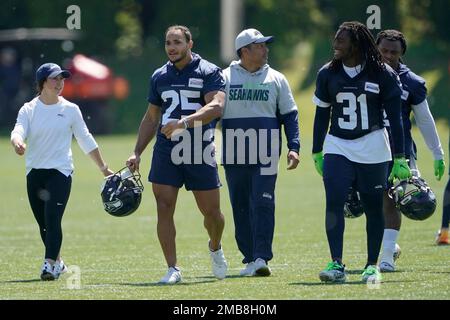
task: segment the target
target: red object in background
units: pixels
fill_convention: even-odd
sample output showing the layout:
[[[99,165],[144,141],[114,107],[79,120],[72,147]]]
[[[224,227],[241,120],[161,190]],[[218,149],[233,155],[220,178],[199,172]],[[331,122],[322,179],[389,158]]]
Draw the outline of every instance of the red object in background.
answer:
[[[128,82],[125,78],[121,77],[116,77],[114,80],[114,90],[113,88],[115,98],[119,100],[121,100],[125,99],[128,95],[129,91]]]
[[[121,77],[114,77],[111,70],[106,66],[96,61],[81,54],[76,54],[69,64],[68,70],[72,73],[72,77],[66,80],[62,95],[69,99],[86,99],[90,100],[107,99],[114,97],[117,99],[124,99],[128,96],[129,90],[128,81]]]

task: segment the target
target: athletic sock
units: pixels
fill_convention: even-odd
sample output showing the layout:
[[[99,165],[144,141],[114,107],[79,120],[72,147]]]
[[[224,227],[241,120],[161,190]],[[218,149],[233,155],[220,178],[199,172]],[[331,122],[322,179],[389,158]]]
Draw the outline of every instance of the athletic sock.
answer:
[[[399,232],[398,230],[392,229],[386,229],[384,230],[383,241],[383,250],[382,254],[381,259],[380,261],[387,262],[391,264],[394,264],[393,257],[395,251],[395,247],[397,240]]]

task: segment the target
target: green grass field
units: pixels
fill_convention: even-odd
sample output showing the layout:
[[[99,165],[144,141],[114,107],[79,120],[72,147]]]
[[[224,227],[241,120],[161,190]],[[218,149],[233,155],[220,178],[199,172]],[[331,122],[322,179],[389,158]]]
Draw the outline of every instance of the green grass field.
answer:
[[[276,228],[273,246],[274,258],[270,263],[274,275],[267,278],[242,278],[238,277],[242,258],[235,244],[233,222],[226,185],[221,190],[222,209],[226,217],[223,245],[229,265],[229,276],[221,282],[212,277],[207,246],[208,238],[192,195],[184,190],[180,192],[176,213],[178,259],[185,279],[180,285],[169,287],[156,286],[157,282],[167,269],[156,235],[156,209],[150,185],[147,180],[151,151],[147,149],[143,158],[142,171],[145,188],[142,204],[137,212],[125,218],[116,218],[108,215],[103,210],[99,194],[99,188],[102,178],[93,162],[81,152],[75,142],[73,148],[76,168],[71,196],[63,221],[64,237],[62,251],[65,262],[71,266],[78,266],[80,271],[80,289],[70,289],[74,278],[70,275],[64,275],[56,282],[40,282],[39,276],[43,255],[43,246],[39,237],[37,225],[30,210],[26,194],[24,167],[24,159],[15,155],[7,138],[0,138],[1,168],[0,212],[2,219],[0,230],[1,255],[0,266],[0,299],[259,299],[450,299],[450,247],[438,247],[433,244],[434,235],[439,226],[442,213],[442,198],[447,176],[440,182],[435,181],[432,170],[432,159],[421,137],[417,139],[421,157],[419,163],[422,173],[436,193],[439,203],[436,213],[428,221],[420,222],[404,219],[399,241],[403,253],[398,263],[398,272],[384,275],[384,281],[377,290],[360,283],[360,274],[366,260],[365,218],[347,221],[345,236],[344,258],[349,274],[349,281],[342,285],[324,285],[319,282],[318,273],[330,259],[324,227],[324,192],[321,180],[315,171],[310,157],[311,143],[310,117],[302,117],[305,124],[302,128],[303,151],[299,168],[293,172],[286,172],[283,160],[277,184]],[[113,169],[120,169],[134,145],[135,136],[96,137],[105,158]],[[448,145],[448,128],[440,122],[439,129],[443,145]],[[413,135],[420,136],[416,128]]]

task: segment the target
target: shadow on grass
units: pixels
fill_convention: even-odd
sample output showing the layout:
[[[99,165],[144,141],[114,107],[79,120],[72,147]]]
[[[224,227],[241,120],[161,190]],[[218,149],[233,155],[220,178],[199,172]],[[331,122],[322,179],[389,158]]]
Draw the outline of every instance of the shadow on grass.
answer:
[[[362,275],[362,274],[364,270],[360,269],[362,270],[345,270],[346,273],[352,275],[353,275],[357,274]],[[382,272],[382,274],[392,274],[403,273],[406,271],[404,270],[397,270],[394,272]]]
[[[209,283],[218,282],[222,281],[218,279],[213,276],[201,276],[203,277],[186,278],[181,282],[176,284],[178,287],[179,285],[184,286],[195,285]],[[116,285],[130,286],[141,287],[160,287],[171,286],[171,285],[156,283],[158,282],[150,282],[146,283],[116,283]],[[246,277],[238,275],[228,275],[223,281],[225,281],[228,279],[233,279],[254,278],[262,278],[260,277]]]
[[[248,277],[237,275],[227,275],[225,279],[232,279],[241,278],[239,279],[246,278],[255,278],[255,277]],[[215,280],[220,281],[220,280],[213,276],[204,276],[200,277],[196,277],[196,279],[211,279]]]
[[[30,279],[26,280],[14,280],[4,281],[1,283],[27,283],[40,282],[44,282],[40,279]]]
[[[322,282],[316,281],[318,282],[299,282],[289,283],[288,285],[309,286],[325,286],[344,285],[365,285],[367,284],[361,281],[347,281],[343,283]],[[385,284],[394,283],[418,282],[418,280],[391,280],[387,281],[383,280],[381,283],[381,285]]]
[[[347,281],[344,283],[339,283],[325,282],[321,282],[317,281],[319,282],[297,282],[287,284],[289,285],[308,286],[325,286],[344,285],[361,285],[364,284],[360,281]]]
[[[116,283],[115,285],[129,286],[136,287],[171,287],[174,285],[162,284],[155,282],[149,282],[147,283]],[[176,286],[186,286],[202,284],[207,283],[215,282],[217,280],[205,280],[203,281],[186,282],[184,281],[176,284]]]
[[[345,270],[345,273],[348,274],[352,275],[357,274],[362,274],[364,270],[362,269],[360,270]]]

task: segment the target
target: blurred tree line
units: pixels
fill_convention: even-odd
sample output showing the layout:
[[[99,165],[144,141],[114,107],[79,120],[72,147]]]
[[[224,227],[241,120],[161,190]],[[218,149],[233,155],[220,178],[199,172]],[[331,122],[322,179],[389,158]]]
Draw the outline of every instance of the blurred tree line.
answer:
[[[115,1],[97,0],[61,0],[57,1],[45,0],[40,1],[24,0],[2,0],[0,14],[0,29],[51,27],[64,28],[69,14],[65,11],[70,4],[77,4],[81,9],[83,40],[77,45],[77,49],[88,54],[103,55],[119,55],[123,58],[141,55],[148,46],[162,48],[164,30],[171,24],[183,24],[191,27],[199,51],[218,57],[220,48],[218,38],[220,34],[220,0],[192,0],[188,5],[179,0],[119,0]],[[335,30],[343,21],[358,20],[365,23],[369,15],[366,11],[367,7],[374,4],[381,8],[381,28],[398,28],[408,35],[409,41],[419,42],[427,38],[433,39],[448,48],[450,44],[450,22],[448,18],[450,7],[450,0],[388,0],[384,1],[362,0],[356,2],[351,0],[242,0],[244,5],[244,27],[255,26],[264,32],[277,35],[277,45],[280,49],[279,59],[289,55],[289,49],[293,43],[314,37],[324,37],[331,38]]]
[[[51,27],[65,28],[68,16],[66,10],[69,5],[76,4],[81,8],[81,25],[82,39],[76,42],[72,53],[62,52],[58,46],[45,48],[45,57],[69,56],[76,52],[95,57],[129,79],[131,91],[129,99],[123,103],[125,107],[116,105],[117,121],[116,131],[134,131],[146,107],[148,79],[155,68],[165,62],[164,45],[164,32],[169,25],[182,24],[190,27],[194,38],[194,51],[223,67],[227,66],[220,59],[220,0],[197,0],[193,1],[167,0],[119,0],[115,1],[85,0],[34,1],[30,0],[2,0],[0,14],[0,29]],[[375,4],[381,9],[381,29],[394,28],[401,30],[407,37],[409,47],[405,59],[418,74],[433,68],[442,69],[436,81],[433,113],[439,117],[449,117],[449,94],[450,22],[447,16],[450,8],[450,0],[387,0],[383,1],[363,0],[242,0],[244,11],[243,28],[255,27],[263,33],[276,36],[276,45],[272,46],[270,57],[271,65],[282,69],[297,43],[310,41],[314,46],[313,58],[307,76],[299,89],[308,87],[314,80],[317,69],[331,57],[331,41],[337,28],[343,21],[356,20],[365,23],[370,15],[366,11],[368,6]],[[374,36],[380,30],[373,30]]]

